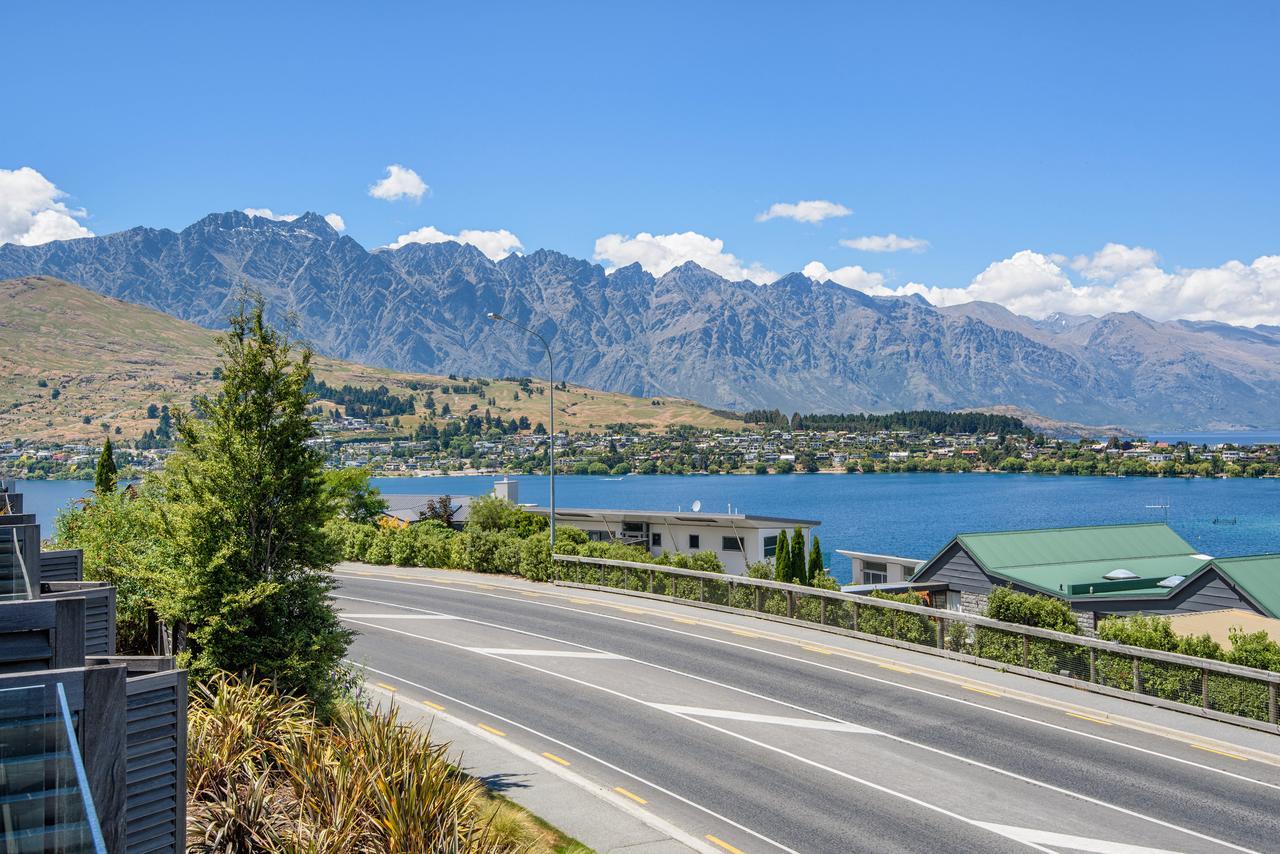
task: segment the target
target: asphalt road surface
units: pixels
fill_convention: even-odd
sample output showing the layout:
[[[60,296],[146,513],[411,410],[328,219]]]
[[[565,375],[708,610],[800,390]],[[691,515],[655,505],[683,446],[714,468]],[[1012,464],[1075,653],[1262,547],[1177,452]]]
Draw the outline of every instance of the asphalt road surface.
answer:
[[[350,655],[369,681],[395,691],[399,699],[464,720],[514,748],[541,756],[678,829],[705,849],[732,852],[1083,851],[1127,854],[1280,850],[1280,768],[1246,750],[1232,751],[1220,739],[1173,738],[1006,696],[984,681],[982,669],[944,679],[878,656],[883,647],[677,605],[460,573],[344,565],[336,597],[348,625],[359,632]],[[1041,683],[1022,679],[1028,692]]]

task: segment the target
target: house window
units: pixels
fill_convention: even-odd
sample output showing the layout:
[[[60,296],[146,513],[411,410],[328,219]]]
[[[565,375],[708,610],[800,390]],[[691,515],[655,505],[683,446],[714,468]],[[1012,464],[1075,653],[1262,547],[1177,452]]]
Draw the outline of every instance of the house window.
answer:
[[[722,551],[733,551],[740,552],[744,551],[744,540],[740,537],[732,537],[726,536],[722,538]]]
[[[690,534],[689,537],[689,549],[700,549],[700,535],[696,534]]]
[[[655,532],[651,534],[651,543],[652,547],[656,548],[661,547],[662,543],[662,537],[661,533]]]
[[[888,580],[887,572],[870,570],[864,569],[862,573],[862,584],[885,584]]]
[[[645,535],[648,526],[642,522],[623,522],[621,528],[623,533],[629,535]]]
[[[778,535],[771,535],[763,537],[763,554],[765,558],[772,558],[776,556]]]

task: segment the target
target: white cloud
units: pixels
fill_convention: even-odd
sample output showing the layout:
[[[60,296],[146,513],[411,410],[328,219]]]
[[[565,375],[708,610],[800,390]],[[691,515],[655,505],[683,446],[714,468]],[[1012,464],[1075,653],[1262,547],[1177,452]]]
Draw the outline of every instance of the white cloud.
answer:
[[[270,208],[246,208],[242,211],[250,216],[262,217],[277,221],[292,222],[298,218],[300,214],[275,214]],[[337,213],[328,213],[323,218],[337,231],[342,232],[346,228],[344,219]]]
[[[1057,312],[1080,315],[1135,311],[1156,320],[1213,320],[1245,326],[1280,323],[1280,255],[1262,256],[1247,264],[1234,259],[1215,267],[1162,269],[1155,251],[1111,242],[1094,254],[1068,259],[1062,255],[1023,250],[991,264],[964,287],[944,288],[913,283],[891,288],[883,285],[883,279],[856,267],[831,271],[814,261],[803,272],[813,278],[828,278],[871,294],[905,296],[919,293],[935,305],[955,305],[977,300],[995,302],[1016,313],[1038,318]]]
[[[387,165],[387,176],[374,184],[368,189],[368,194],[375,198],[392,201],[407,197],[419,200],[428,192],[429,188],[415,171],[399,164]]]
[[[1069,263],[1072,269],[1080,272],[1088,279],[1104,281],[1112,281],[1124,275],[1141,269],[1153,267],[1158,263],[1158,256],[1155,251],[1141,247],[1130,247],[1116,243],[1107,243],[1104,247],[1092,256],[1078,256]]]
[[[770,283],[780,276],[757,263],[746,264],[732,254],[724,251],[723,240],[691,232],[658,235],[642,232],[633,237],[615,233],[598,238],[595,243],[595,260],[607,264],[610,270],[636,263],[652,275],[659,276],[690,260],[732,281],[749,280],[759,284]]]
[[[842,204],[824,200],[810,200],[793,203],[775,203],[767,210],[759,214],[755,218],[758,223],[777,218],[786,218],[805,223],[817,223],[829,218],[848,216],[853,211]]]
[[[802,273],[811,279],[821,282],[830,280],[842,286],[874,295],[889,294],[893,292],[884,287],[884,275],[868,271],[857,265],[844,266],[833,270],[818,261],[812,261],[803,268]]]
[[[13,170],[0,169],[0,244],[9,243],[32,246],[52,241],[94,236],[78,221],[88,216],[85,210],[68,208],[61,200],[68,195],[30,166]]]
[[[463,229],[457,234],[449,234],[440,230],[433,226],[427,226],[401,235],[385,248],[396,249],[412,243],[422,243],[426,244],[453,241],[474,246],[492,260],[498,260],[524,248],[516,235],[505,229],[491,231]]]
[[[927,249],[930,245],[927,240],[914,237],[902,237],[891,233],[887,235],[870,235],[849,239],[839,240],[840,245],[857,250],[871,252],[895,252],[907,250],[921,252]]]

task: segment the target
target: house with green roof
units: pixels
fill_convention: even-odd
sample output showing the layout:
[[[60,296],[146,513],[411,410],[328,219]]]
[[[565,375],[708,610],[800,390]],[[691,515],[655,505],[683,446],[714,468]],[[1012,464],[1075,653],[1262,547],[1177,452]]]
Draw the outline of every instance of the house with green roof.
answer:
[[[1198,552],[1165,524],[1132,524],[959,534],[910,578],[913,584],[947,584],[949,605],[963,611],[980,614],[985,608],[988,594],[995,586],[1008,586],[1023,592],[1053,596],[1068,601],[1086,629],[1105,615],[1170,614],[1237,608],[1275,618],[1280,616],[1280,554],[1220,559]]]

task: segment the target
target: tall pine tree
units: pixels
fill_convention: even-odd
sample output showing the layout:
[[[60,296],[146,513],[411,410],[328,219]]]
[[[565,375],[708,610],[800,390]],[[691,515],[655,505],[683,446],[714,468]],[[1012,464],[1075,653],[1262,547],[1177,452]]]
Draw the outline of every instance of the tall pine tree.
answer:
[[[111,440],[107,437],[97,462],[95,476],[95,493],[100,496],[114,493],[117,489],[118,477]]]
[[[791,554],[786,531],[781,529],[777,536],[775,556],[775,580],[782,582],[791,582],[791,571],[790,564]]]
[[[179,444],[166,467],[167,521],[182,563],[162,602],[163,617],[174,627],[176,644],[195,678],[206,678],[221,670],[275,680],[282,690],[308,695],[322,706],[334,697],[335,673],[351,639],[328,598],[334,584],[330,571],[337,557],[333,541],[322,528],[336,510],[322,478],[322,453],[310,442],[318,433],[308,411],[311,400],[304,387],[311,374],[311,351],[303,350],[295,360],[288,337],[267,325],[261,300],[230,318],[230,331],[220,337],[222,386],[216,395],[196,397],[191,414],[175,414]]]
[[[807,576],[807,583],[813,586],[818,586],[818,583],[825,574],[825,570],[820,543],[818,536],[815,533],[810,544],[810,551]]]
[[[791,581],[797,584],[808,584],[808,575],[805,560],[805,544],[802,530],[796,526],[791,541],[791,555],[790,559]]]

